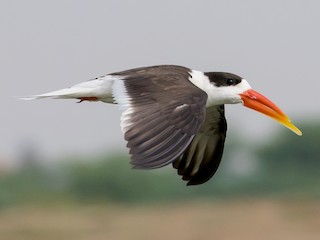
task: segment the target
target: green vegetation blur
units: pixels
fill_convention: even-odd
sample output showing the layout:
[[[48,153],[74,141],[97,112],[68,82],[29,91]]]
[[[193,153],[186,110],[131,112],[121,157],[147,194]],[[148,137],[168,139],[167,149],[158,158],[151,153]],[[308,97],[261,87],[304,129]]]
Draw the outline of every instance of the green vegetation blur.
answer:
[[[302,137],[297,137],[285,129],[272,137],[268,142],[261,145],[245,143],[235,138],[228,139],[225,150],[225,154],[217,174],[208,182],[202,185],[187,187],[171,166],[156,170],[132,170],[129,161],[129,157],[126,153],[94,157],[90,159],[77,159],[65,161],[54,166],[44,166],[30,157],[20,169],[13,172],[0,172],[0,208],[25,204],[80,203],[118,203],[145,204],[159,202],[165,202],[212,198],[226,198],[256,196],[296,196],[308,198],[320,198],[320,123],[298,123],[304,134]],[[228,168],[232,163],[237,162],[238,150],[242,153],[243,149],[253,153],[254,159],[248,169],[237,174]],[[241,154],[244,159],[247,155]]]

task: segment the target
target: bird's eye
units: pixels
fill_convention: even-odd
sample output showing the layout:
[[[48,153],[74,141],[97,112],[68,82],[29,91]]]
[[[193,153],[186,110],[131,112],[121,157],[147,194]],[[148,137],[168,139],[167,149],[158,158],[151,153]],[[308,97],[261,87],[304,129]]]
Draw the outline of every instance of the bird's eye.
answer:
[[[227,79],[226,83],[228,86],[233,85],[235,81],[233,80],[235,79]]]

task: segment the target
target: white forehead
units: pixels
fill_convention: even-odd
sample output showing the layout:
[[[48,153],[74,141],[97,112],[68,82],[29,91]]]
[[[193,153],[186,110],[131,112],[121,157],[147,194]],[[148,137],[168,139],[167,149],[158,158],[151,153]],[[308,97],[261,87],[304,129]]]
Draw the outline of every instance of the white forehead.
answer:
[[[243,93],[243,92],[248,90],[252,88],[251,87],[247,81],[247,80],[243,78],[239,84],[235,85],[222,87],[223,88],[227,89],[225,90],[232,92],[230,93],[238,94]]]

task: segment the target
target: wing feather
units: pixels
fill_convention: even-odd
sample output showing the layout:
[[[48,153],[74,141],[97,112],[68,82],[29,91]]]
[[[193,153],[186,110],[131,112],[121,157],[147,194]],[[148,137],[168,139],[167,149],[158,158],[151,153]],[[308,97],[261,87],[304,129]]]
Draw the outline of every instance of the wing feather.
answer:
[[[209,180],[215,173],[221,161],[224,145],[226,135],[227,125],[224,114],[224,105],[219,106],[213,106],[207,109],[206,119],[200,130],[182,156],[173,163],[173,167],[177,169],[178,174],[182,176],[182,179],[188,181],[188,185],[194,185],[203,183]]]
[[[130,150],[131,158],[131,162],[135,168],[141,168],[145,169],[162,167],[172,162],[183,153],[199,130],[205,118],[205,110],[207,94],[189,81],[189,76],[190,69],[176,66],[158,66],[141,69],[137,69],[113,74],[122,76],[114,83],[113,94],[115,101],[121,105],[124,110],[121,119],[121,123],[127,145]]]

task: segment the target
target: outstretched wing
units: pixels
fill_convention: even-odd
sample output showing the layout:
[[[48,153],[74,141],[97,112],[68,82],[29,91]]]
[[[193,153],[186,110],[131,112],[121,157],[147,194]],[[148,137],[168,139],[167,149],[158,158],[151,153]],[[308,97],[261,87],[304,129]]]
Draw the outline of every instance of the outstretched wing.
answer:
[[[114,82],[113,95],[116,102],[122,107],[124,111],[121,118],[121,126],[130,151],[133,166],[136,168],[148,169],[161,167],[172,162],[183,153],[199,130],[205,118],[205,110],[207,94],[189,81],[189,69],[176,66],[159,66],[140,69],[135,69],[128,72],[115,73],[120,79]]]
[[[226,135],[227,125],[224,113],[224,104],[219,106],[214,106],[207,108],[206,119],[200,130],[182,156],[173,163],[173,167],[177,169],[179,175],[182,175],[182,179],[188,181],[188,185],[194,185],[201,184],[209,180],[215,173],[220,163],[222,157],[225,139]]]

